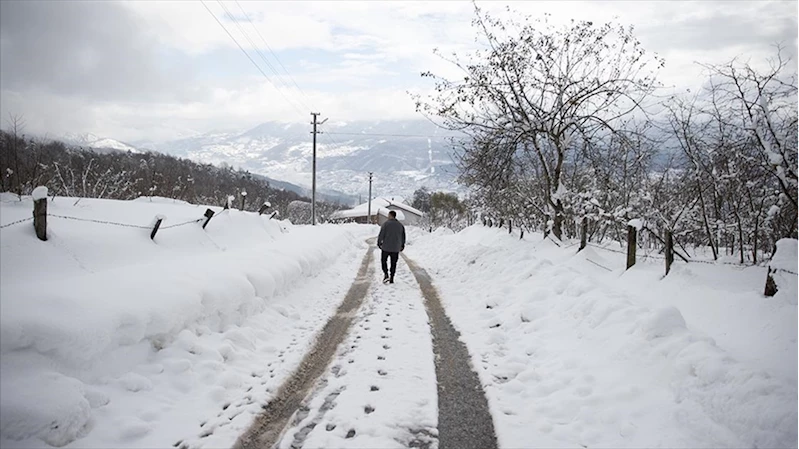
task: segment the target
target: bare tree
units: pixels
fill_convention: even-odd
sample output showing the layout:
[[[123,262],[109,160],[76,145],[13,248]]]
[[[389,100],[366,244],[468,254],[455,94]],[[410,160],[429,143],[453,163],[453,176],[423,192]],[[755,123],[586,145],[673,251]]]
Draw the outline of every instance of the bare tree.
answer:
[[[466,62],[456,56],[448,60],[463,72],[463,78],[450,80],[425,72],[423,76],[435,78],[435,94],[424,100],[417,97],[417,110],[443,119],[443,127],[466,133],[461,168],[472,182],[489,185],[512,175],[514,164],[525,158],[528,163],[517,167],[535,168],[535,173],[527,172],[526,177],[540,177],[541,207],[551,219],[553,233],[561,239],[564,216],[563,195],[567,189],[563,184],[565,166],[576,151],[591,147],[595,141],[615,132],[621,119],[640,109],[644,100],[655,88],[655,71],[664,64],[658,57],[648,57],[630,28],[612,24],[597,25],[589,21],[574,21],[559,29],[544,20],[503,21],[492,18],[475,7],[474,25],[488,48],[474,52]]]
[[[9,185],[16,187],[15,188],[18,196],[21,201],[22,197],[22,174],[20,170],[20,158],[19,154],[20,150],[19,146],[22,142],[22,134],[25,124],[23,117],[18,115],[12,115],[10,112],[7,122],[10,132],[10,147],[12,158],[12,162],[14,169],[7,168],[5,174],[9,179],[10,183],[12,178],[16,181]]]

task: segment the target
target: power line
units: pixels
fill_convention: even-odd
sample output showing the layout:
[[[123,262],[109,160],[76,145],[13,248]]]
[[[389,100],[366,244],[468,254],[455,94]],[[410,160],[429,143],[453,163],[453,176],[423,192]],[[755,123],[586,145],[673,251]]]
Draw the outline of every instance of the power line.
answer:
[[[308,97],[293,77],[288,71],[282,63],[279,58],[268,44],[265,39],[241,5],[238,0],[235,0],[235,2],[245,17],[261,39],[261,40],[277,62],[289,78],[300,93],[308,99],[310,100]]]
[[[403,134],[392,134],[370,133],[358,133],[336,132],[328,132],[325,134],[336,135],[342,135],[363,136],[370,137],[368,136],[385,137],[407,137],[430,138],[438,138],[459,137],[454,135],[441,135],[437,136],[425,135]]]
[[[208,12],[223,29],[250,61],[267,80],[278,92],[291,106],[301,114],[303,114],[283,93],[272,81],[268,76],[239,43],[236,39],[230,32],[205,3],[204,0],[200,0],[202,4]]]
[[[217,2],[222,8],[229,18],[236,26],[241,33],[270,70],[275,76],[281,85],[288,90],[292,88],[284,81],[282,77],[250,37],[249,35],[242,27],[230,11],[221,0],[217,0]],[[307,105],[303,103],[301,99],[297,98],[298,103],[293,105],[299,104],[301,108],[311,109]]]

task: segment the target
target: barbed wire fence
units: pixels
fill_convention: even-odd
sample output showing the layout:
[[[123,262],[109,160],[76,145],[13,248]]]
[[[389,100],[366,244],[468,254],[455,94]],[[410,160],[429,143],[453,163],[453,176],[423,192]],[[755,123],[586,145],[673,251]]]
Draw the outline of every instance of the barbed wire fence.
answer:
[[[47,189],[43,186],[36,189],[42,189],[39,196],[34,192],[34,203],[33,216],[4,224],[0,224],[0,230],[32,221],[38,238],[43,241],[47,241],[47,220],[51,218],[112,226],[151,230],[150,237],[152,241],[159,230],[176,228],[204,221],[201,228],[205,229],[211,219],[216,213],[212,209],[208,208],[202,217],[164,226],[160,226],[166,217],[159,214],[155,216],[153,224],[147,225],[135,224],[113,221],[47,213]],[[271,205],[265,202],[258,212],[259,216],[264,214]],[[271,220],[276,216],[276,210],[266,217]],[[228,208],[224,207],[223,212],[229,212]]]
[[[637,233],[639,229],[628,225],[628,247],[620,243],[621,248],[617,249],[586,241],[584,235],[582,241],[569,243],[556,241],[548,234],[543,241],[549,240],[557,246],[564,249],[568,249],[580,244],[578,252],[587,246],[598,250],[625,255],[627,259],[627,270],[635,264],[637,259],[652,259],[666,262],[666,272],[664,277],[668,275],[671,265],[679,261],[673,257],[676,255],[686,264],[724,265],[744,268],[752,266],[733,262],[716,260],[704,260],[692,258],[684,247],[685,255],[675,250],[673,237],[667,231],[667,238],[664,240],[653,231],[645,226],[640,229],[648,232],[658,240],[663,246],[662,250],[668,254],[666,255],[655,254],[645,251],[638,253],[637,249]],[[767,296],[773,296],[777,290],[776,284],[773,279],[773,275],[777,273],[784,273],[799,277],[796,271],[778,267],[773,267],[769,264],[767,268],[766,286],[763,293]],[[611,272],[615,270],[587,258],[585,260],[605,270]],[[483,226],[494,227],[488,222],[483,219]],[[522,233],[520,238],[524,238],[524,230],[520,229]],[[671,252],[671,257],[667,256]]]

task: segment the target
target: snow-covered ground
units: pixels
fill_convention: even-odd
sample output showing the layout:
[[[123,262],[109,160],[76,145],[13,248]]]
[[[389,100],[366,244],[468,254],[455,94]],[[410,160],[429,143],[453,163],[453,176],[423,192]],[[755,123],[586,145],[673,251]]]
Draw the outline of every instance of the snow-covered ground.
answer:
[[[780,274],[780,292],[773,298],[764,298],[765,267],[740,268],[726,265],[676,263],[671,273],[664,279],[662,261],[642,262],[625,273],[623,255],[589,247],[577,255],[577,246],[562,248],[534,233],[523,240],[497,228],[472,227],[454,235],[441,230],[432,234],[416,233],[406,252],[427,268],[438,286],[445,307],[466,343],[486,391],[501,447],[797,447],[797,279],[793,274]]]
[[[382,273],[378,267],[372,274],[373,281],[363,305],[356,316],[351,333],[343,343],[327,374],[320,381],[306,404],[308,410],[299,413],[277,447],[285,449],[294,447],[329,448],[392,448],[419,447],[425,442],[434,441],[437,434],[437,401],[436,378],[431,337],[422,296],[412,274],[407,270],[399,270],[395,285],[381,284]],[[379,264],[379,251],[374,252]]]
[[[48,242],[37,241],[30,221],[0,230],[0,447],[41,447],[44,443],[74,447],[170,447],[178,441],[213,437],[210,446],[230,446],[298,362],[315,334],[337,306],[355,275],[372,229],[355,226],[296,227],[255,214],[232,210],[215,215],[204,231],[199,223],[161,230],[151,242],[149,230],[49,217]],[[49,214],[147,226],[157,213],[167,216],[162,227],[202,217],[206,208],[164,199],[121,201],[57,198],[49,204]],[[2,196],[0,225],[31,216],[31,199],[20,202],[11,195]]]
[[[70,447],[230,447],[297,366],[316,335],[345,296],[377,227],[365,225],[294,226],[237,210],[218,212],[204,231],[199,223],[163,228],[201,218],[206,208],[160,198],[121,201],[57,198],[49,203],[49,241],[37,241],[30,221],[0,229],[0,447],[40,447],[46,444]],[[485,388],[501,447],[797,447],[797,282],[795,274],[778,272],[779,293],[773,299],[762,296],[766,268],[677,263],[665,279],[661,261],[642,261],[625,273],[624,256],[597,248],[558,247],[534,233],[521,240],[505,231],[475,226],[457,234],[409,229],[408,255],[427,269],[453,322],[471,353],[473,365]],[[395,285],[381,285],[375,267],[373,284],[344,344],[278,446],[389,447],[435,443],[437,398],[429,329],[418,285],[401,261]],[[31,216],[32,202],[4,194],[0,199],[0,226]],[[158,213],[167,217],[153,242],[148,229],[110,225],[107,221],[148,226]],[[792,255],[778,261],[781,269],[796,272],[795,240]],[[91,222],[59,218],[55,214],[99,221]]]

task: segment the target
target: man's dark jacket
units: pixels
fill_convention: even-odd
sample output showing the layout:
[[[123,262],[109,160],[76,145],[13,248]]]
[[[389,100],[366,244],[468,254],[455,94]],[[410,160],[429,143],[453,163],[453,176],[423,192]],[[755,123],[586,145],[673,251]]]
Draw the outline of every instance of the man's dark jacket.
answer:
[[[381,227],[376,244],[385,252],[399,252],[404,250],[405,242],[406,238],[404,226],[397,219],[388,219]]]

